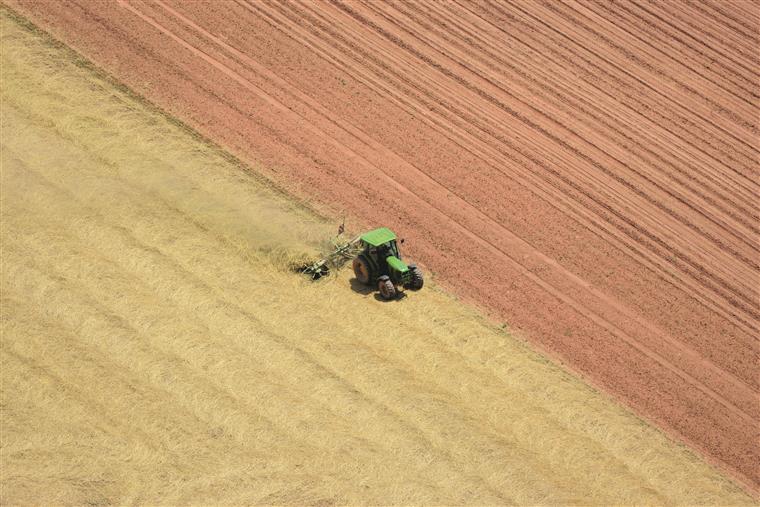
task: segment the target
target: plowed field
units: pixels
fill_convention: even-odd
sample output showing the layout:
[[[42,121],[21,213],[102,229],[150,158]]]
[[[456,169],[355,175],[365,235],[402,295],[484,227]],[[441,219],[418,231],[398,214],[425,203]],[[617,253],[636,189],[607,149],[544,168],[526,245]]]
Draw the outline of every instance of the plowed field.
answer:
[[[333,227],[271,188],[238,163],[96,73],[74,53],[60,47],[2,11],[1,152],[2,328],[2,423],[0,500],[4,505],[205,504],[559,504],[744,504],[751,500],[704,461],[433,286],[388,305],[361,291],[352,291],[348,270],[315,284],[288,270],[288,260],[315,249]]]
[[[723,466],[753,488],[760,486],[759,320],[758,203],[760,196],[758,161],[758,3],[717,1],[505,2],[235,2],[123,1],[106,9],[93,1],[7,1],[152,101],[234,151],[297,194],[312,197],[370,223],[394,227],[410,240],[411,252],[461,295],[480,303],[562,361]]]

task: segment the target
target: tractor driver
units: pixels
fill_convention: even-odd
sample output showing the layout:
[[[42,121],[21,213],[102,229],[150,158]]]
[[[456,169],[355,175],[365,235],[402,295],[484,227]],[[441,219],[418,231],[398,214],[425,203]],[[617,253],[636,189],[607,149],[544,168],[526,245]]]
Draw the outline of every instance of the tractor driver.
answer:
[[[391,254],[391,250],[388,244],[387,243],[380,245],[377,249],[378,268],[381,275],[389,275],[387,259]]]

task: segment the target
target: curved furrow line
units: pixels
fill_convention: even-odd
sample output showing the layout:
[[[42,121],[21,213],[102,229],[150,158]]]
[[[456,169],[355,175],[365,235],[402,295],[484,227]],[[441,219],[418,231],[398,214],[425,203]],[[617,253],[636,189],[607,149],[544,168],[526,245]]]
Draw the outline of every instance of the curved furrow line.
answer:
[[[143,44],[139,39],[135,39],[130,42],[142,55],[146,56],[156,67],[160,67],[164,73],[174,74],[209,98],[219,102],[238,114],[247,121],[265,130],[274,137],[279,137],[280,135],[254,115],[244,111],[230,99],[221,96],[210,88],[206,86],[186,69],[173,60],[166,59],[147,45]],[[109,22],[104,18],[88,9],[88,4],[83,5],[74,0],[60,0],[66,2],[66,12],[70,11],[72,7],[78,9],[82,15],[87,17],[88,22],[101,28],[108,33],[112,33],[120,39],[130,39],[131,35],[120,27]],[[283,145],[288,144],[284,140]]]
[[[628,0],[614,0],[615,8],[624,11],[631,16],[627,26],[643,28],[636,20],[643,21],[656,34],[660,31],[664,36],[657,38],[663,43],[667,43],[669,39],[674,40],[706,60],[703,66],[708,67],[717,66],[723,68],[727,73],[726,78],[735,77],[741,79],[752,97],[758,98],[757,80],[760,75],[757,69],[751,67],[734,59],[732,53],[727,53],[718,48],[708,44],[694,35],[691,31],[684,30],[669,19],[659,15],[643,5],[637,4]],[[613,15],[616,10],[601,6]]]
[[[176,343],[176,336],[172,340],[160,341],[152,341],[145,334],[146,330],[141,330],[120,307],[113,307],[112,302],[123,302],[125,298],[134,297],[129,294],[114,294],[108,290],[104,290],[100,297],[96,297],[91,288],[77,281],[66,277],[66,273],[61,271],[61,264],[57,262],[47,262],[23,255],[15,251],[19,244],[27,244],[30,238],[22,238],[21,242],[14,243],[9,252],[18,256],[20,263],[25,264],[25,268],[33,271],[39,275],[29,279],[46,278],[48,272],[53,274],[51,281],[66,279],[68,286],[75,289],[66,300],[74,303],[77,298],[75,294],[80,296],[79,300],[83,307],[92,308],[96,314],[104,316],[103,322],[117,322],[119,326],[119,332],[129,333],[134,337],[139,337],[136,343],[135,339],[120,340],[124,343],[128,342],[136,347],[124,355],[131,358],[132,362],[120,365],[130,371],[130,364],[148,364],[156,361],[138,360],[138,356],[153,357],[177,366],[172,368],[173,372],[181,370],[187,362],[182,353],[185,349],[181,347],[175,350],[172,346]],[[103,220],[103,216],[93,209],[95,215],[79,216],[73,216],[69,213],[62,213],[58,216],[66,216],[68,220],[57,222],[49,220],[60,227],[59,231],[66,232],[69,237],[84,227],[88,220]],[[144,279],[138,278],[125,266],[114,259],[106,257],[106,253],[95,249],[96,255],[89,251],[85,255],[94,255],[98,258],[96,262],[105,262],[128,274],[138,286],[154,288],[161,283],[148,284]],[[33,175],[46,189],[45,194],[52,192],[64,194],[68,198],[68,202],[79,202],[76,196],[65,189],[50,182],[37,171],[26,166],[27,175]],[[194,385],[205,385],[219,396],[227,397],[227,391],[223,387],[205,377],[195,380]],[[77,262],[82,262],[82,252],[75,252],[73,259]],[[269,422],[272,430],[276,432],[277,426],[266,416],[259,414]],[[125,227],[119,227],[113,231],[120,234],[127,234]],[[197,368],[184,371],[189,375],[206,368]],[[88,265],[86,270],[78,270],[81,279],[92,266]],[[150,248],[140,244],[145,253],[150,252],[156,253]],[[70,312],[77,315],[91,315],[92,312],[83,311],[78,313]],[[155,325],[156,317],[143,321]],[[213,336],[204,336],[204,341],[209,339],[213,342]],[[129,307],[136,311],[141,307],[139,305]],[[191,314],[191,320],[199,318],[197,314]],[[56,241],[56,245],[63,248],[62,253],[65,254],[65,248]],[[70,230],[72,222],[76,224],[76,229]],[[137,243],[137,239],[131,236],[129,240]],[[63,325],[68,325],[69,321],[59,321]],[[87,242],[91,237],[80,238]],[[155,280],[155,271],[150,274]],[[188,405],[184,409],[189,410],[192,405]],[[230,346],[229,342],[225,342],[225,347]],[[154,295],[150,300],[159,296]],[[112,242],[104,244],[112,245]],[[159,301],[155,300],[159,307]],[[52,200],[48,202],[57,202]]]
[[[620,102],[634,112],[648,118],[652,115],[654,123],[662,126],[684,141],[702,151],[709,151],[711,158],[721,164],[731,161],[735,164],[728,164],[729,169],[748,181],[753,182],[760,176],[755,156],[737,144],[728,142],[724,133],[719,133],[721,129],[708,122],[695,122],[689,109],[676,104],[677,108],[663,95],[652,91],[644,82],[624,72],[597,54],[573,48],[573,40],[536,18],[531,19],[560,36],[553,38],[538,26],[526,20],[527,15],[515,15],[486,0],[491,9],[475,16],[511,38],[517,32],[536,46],[523,42],[538,54],[553,55],[563,63],[553,61],[559,71],[572,72],[574,78],[591,86],[595,94],[609,95],[612,100]],[[492,23],[490,19],[496,19],[512,25],[513,32],[506,32],[497,24]],[[599,75],[611,80],[613,94],[600,85]],[[471,7],[459,4],[460,8],[467,11]],[[700,144],[693,144],[692,139],[698,140]],[[741,157],[743,161],[738,161],[735,156]]]
[[[647,0],[652,7],[664,12],[692,29],[697,33],[702,33],[719,45],[724,45],[738,56],[745,58],[756,68],[760,62],[756,51],[758,42],[757,36],[750,31],[735,28],[716,30],[722,24],[726,26],[724,21],[705,10],[699,8],[695,5],[685,2],[681,5],[668,6],[664,5],[658,5],[654,2]]]
[[[264,122],[256,115],[249,111],[244,110],[229,97],[223,97],[210,88],[203,85],[191,71],[172,60],[164,58],[149,47],[141,44],[138,39],[133,42],[138,48],[141,55],[148,55],[154,63],[165,71],[172,71],[183,80],[201,92],[211,100],[225,105],[229,110],[239,114],[241,119],[244,119],[247,124],[255,125],[266,132],[274,140],[294,151],[300,156],[311,159],[311,154],[304,151],[290,140],[285,137],[281,131],[274,130],[271,125]],[[103,18],[87,9],[87,4],[83,5],[78,4],[76,0],[65,0],[70,5],[74,5],[87,15],[88,20],[101,26],[108,32],[119,32],[119,27],[108,22]],[[323,170],[333,176],[338,177],[330,165],[323,165]],[[125,32],[121,32],[123,37],[129,39],[130,35]],[[356,191],[364,191],[355,186]],[[348,184],[353,185],[349,180]]]
[[[580,155],[582,159],[583,158],[588,158],[583,154],[576,149],[573,149],[573,152]],[[486,116],[487,112],[481,111],[481,113],[478,117],[479,119]],[[550,136],[552,135],[548,133],[548,130],[542,128],[542,133],[547,133],[545,134]],[[566,144],[562,144],[564,142],[558,139],[559,138],[552,138],[558,141],[557,142],[561,143],[563,146],[567,146]],[[477,107],[470,103],[469,106],[468,110],[474,108],[472,107]],[[601,165],[597,163],[594,165],[598,168],[602,168],[603,169]],[[520,118],[524,121],[530,121],[525,119],[525,116],[520,116]],[[514,111],[507,110],[509,111],[506,112],[508,112],[514,116]],[[749,258],[745,256],[745,260],[749,260],[750,264],[753,262],[749,259]],[[714,240],[716,238],[712,237],[710,237]],[[720,266],[719,262],[716,266]],[[430,87],[434,86],[431,83]],[[471,124],[474,121],[470,120]],[[724,243],[721,243],[721,247],[722,245]],[[374,46],[372,47],[376,47],[378,46]],[[535,126],[535,124],[531,125]],[[502,105],[503,107],[503,104],[499,104]]]
[[[642,52],[640,46],[636,46],[636,52],[626,47],[628,40],[618,34],[608,36],[592,26],[594,21],[588,16],[563,5],[541,2],[542,9],[532,4],[521,5],[528,12],[572,36],[573,40],[588,51],[599,52],[591,49],[606,45],[615,50],[607,53],[609,59],[617,63],[620,68],[633,75],[635,71],[631,69],[631,63],[635,63],[640,79],[651,89],[663,94],[668,94],[671,101],[677,102],[683,105],[689,103],[693,112],[704,121],[710,121],[715,124],[721,119],[720,125],[729,135],[757,152],[756,137],[759,132],[755,117],[751,113],[741,114],[734,112],[735,104],[727,105],[719,102],[720,96],[711,97],[690,85],[677,79],[638,55],[637,52]]]
[[[681,152],[672,148],[668,151],[659,146],[661,137],[653,136],[641,141],[625,133],[621,128],[627,127],[632,133],[647,135],[648,131],[634,132],[635,125],[631,118],[619,127],[611,123],[617,117],[625,120],[626,116],[620,109],[606,109],[604,102],[597,99],[595,104],[560,82],[553,82],[550,76],[539,67],[533,67],[529,74],[518,64],[524,62],[517,56],[514,60],[517,64],[513,64],[475,42],[483,40],[465,26],[461,15],[456,18],[461,26],[457,27],[432,17],[426,10],[420,10],[419,14],[438,26],[429,25],[399,5],[393,4],[394,9],[456,48],[466,57],[459,58],[462,65],[467,66],[467,62],[476,61],[503,79],[516,81],[516,75],[522,79],[521,86],[566,112],[579,111],[590,117],[593,121],[583,118],[584,125],[603,135],[607,135],[617,143],[635,155],[637,150],[642,151],[660,162],[663,171],[671,178],[753,231],[757,230],[756,224],[760,217],[755,213],[754,202],[760,198],[760,194],[750,197],[741,189],[725,187],[722,181],[728,175],[724,173],[708,174],[696,164],[705,165],[693,157],[690,161],[683,158],[671,159]],[[689,182],[683,181],[667,171],[667,167],[672,167]],[[723,202],[705,194],[694,185],[699,185]],[[746,202],[751,208],[744,208],[739,205],[739,200]],[[725,208],[726,205],[734,206],[741,213]],[[546,91],[551,97],[537,92],[536,88]],[[671,143],[678,143],[678,139],[670,136]],[[437,14],[443,15],[444,9],[438,9]],[[457,40],[446,34],[457,34]],[[709,181],[713,186],[704,185],[704,180]],[[476,48],[483,56],[469,48]],[[532,76],[538,76],[544,79],[537,79]]]
[[[621,178],[613,173],[581,151],[571,146],[565,141],[553,134],[545,128],[538,125],[526,117],[524,112],[517,112],[508,107],[504,104],[499,102],[498,105],[509,114],[536,129],[570,151],[574,154],[590,163],[599,170],[606,173],[618,182],[622,182],[637,194],[652,202],[657,206],[667,213],[679,219],[678,215],[642,192],[632,185],[624,183]],[[727,281],[717,277],[713,277],[717,283],[725,289],[732,293],[746,304],[751,307],[755,305],[753,295],[748,295],[743,293],[730,285]],[[721,249],[725,248],[726,243],[717,238],[712,234],[701,231],[693,224],[686,222],[686,226],[696,232],[701,233],[708,239],[716,243]],[[703,273],[703,275],[711,276],[709,271],[705,270],[700,264],[689,258],[679,251],[674,254],[684,260]],[[713,263],[714,270],[731,272],[731,265],[725,266],[725,263],[718,261]],[[488,116],[488,112],[480,110],[480,115],[476,117],[470,116],[468,122],[471,124],[478,124],[482,118]],[[753,265],[754,261],[748,257],[743,255],[734,249],[730,252],[740,259],[745,261],[749,266]],[[465,105],[465,109],[457,113],[459,117],[466,117],[467,115],[464,111],[479,107],[472,103]],[[747,279],[747,275],[743,275],[736,273],[736,279],[741,286]],[[456,82],[462,82],[456,76],[448,71],[447,76],[452,77]],[[432,83],[428,83],[427,89],[437,87]],[[569,163],[569,168],[574,165],[565,158],[565,163]],[[378,51],[380,46],[376,44],[372,46]],[[460,100],[461,94],[453,94],[458,98],[455,100]],[[674,238],[680,238],[681,234],[671,236]],[[429,59],[421,54],[420,57],[424,58],[430,63]],[[535,153],[542,151],[536,146]],[[431,64],[437,67],[442,67],[433,62]],[[407,74],[414,73],[410,68]],[[355,16],[361,16],[352,10]],[[657,221],[652,221],[656,228]],[[702,253],[698,251],[695,253],[699,256]],[[405,45],[405,47],[412,51],[414,50]],[[349,9],[345,5],[340,8]],[[396,38],[392,34],[387,37]],[[625,200],[626,196],[624,195],[620,198]],[[752,291],[752,285],[747,288]],[[494,133],[489,134],[498,138]],[[369,23],[375,23],[371,21],[365,21]],[[385,30],[382,28],[376,28],[380,30]],[[660,244],[665,244],[661,240]],[[618,212],[617,215],[623,215]],[[724,231],[720,230],[719,234]],[[686,241],[686,245],[690,244]],[[752,312],[756,310],[748,310]]]
[[[506,157],[516,163],[523,166],[527,163],[529,167],[532,163],[541,168],[541,172],[553,171],[551,168],[545,167],[541,167],[540,163],[534,159],[531,160],[530,155],[523,152],[516,146],[510,146],[514,151],[514,153],[502,153],[496,156]],[[733,319],[737,319],[737,321],[742,327],[746,326],[747,332],[754,335],[755,325],[749,323],[750,321],[738,316],[734,310],[725,309],[725,314],[729,320]],[[574,217],[576,213],[585,214],[589,217],[588,222],[596,227],[608,228],[604,223],[598,225],[598,219],[590,218],[593,215],[588,215],[588,211],[585,207],[575,204],[571,204],[576,208],[570,212],[566,207],[564,211]],[[671,279],[673,275],[672,263],[663,261],[668,256],[660,251],[658,260],[655,260],[655,264],[658,262],[662,263],[662,268],[659,272],[667,279]],[[492,148],[488,145],[481,144],[476,148],[468,148],[469,151],[480,158],[486,153],[490,152]],[[562,193],[555,190],[549,190],[551,197],[545,197],[547,201],[554,204],[558,201],[566,200],[567,196]],[[584,190],[570,180],[564,177],[558,172],[554,171],[555,176],[561,179],[564,178],[564,182],[577,191],[583,194]],[[421,117],[425,119],[427,110],[434,111],[435,109],[432,104],[428,104],[415,112]],[[641,231],[634,223],[633,226],[629,231],[627,228],[622,231],[627,235],[632,235],[631,231],[638,231],[631,237],[636,241],[641,241],[641,239],[636,237]],[[703,293],[704,291],[696,288],[691,295],[696,299],[705,302]],[[618,244],[621,239],[619,233],[611,232],[610,237],[606,238],[614,243]],[[640,253],[635,245],[632,244],[626,237],[622,240],[627,243],[627,251],[630,250]],[[504,161],[496,162],[485,160],[500,171],[499,167],[504,167]],[[451,130],[451,124],[441,124],[434,121],[433,125],[447,130]],[[687,281],[682,281],[675,286],[692,285]],[[712,303],[719,306],[723,304],[722,300],[717,301],[712,299]],[[278,27],[282,21],[274,21],[273,27]],[[517,176],[518,180],[527,177],[522,173]],[[542,191],[540,189],[543,183],[538,183],[538,187],[533,187],[539,189],[540,196]],[[605,208],[603,202],[601,207],[608,212],[612,212],[612,210]],[[461,140],[451,139],[456,143],[461,145]],[[649,248],[655,248],[655,251],[660,250],[653,245],[649,244]],[[514,158],[516,152],[521,156],[522,158]],[[386,90],[385,93],[393,94],[391,90]],[[647,264],[651,266],[651,258]],[[687,268],[687,273],[692,275],[695,273],[690,273]],[[651,257],[651,254],[645,254],[645,258],[648,255]],[[455,125],[457,125],[456,120],[453,120]],[[723,313],[722,309],[718,312]],[[507,167],[510,165],[507,162]]]
[[[743,57],[753,68],[757,69],[760,62],[756,54],[758,39],[749,31],[738,30],[734,28],[717,32],[713,28],[717,22],[726,25],[721,19],[698,7],[696,3],[674,2],[670,6],[671,2],[660,3],[647,0],[649,7],[670,17],[688,27],[696,34],[700,33],[710,39],[710,43],[725,47],[737,57]]]
[[[672,67],[682,65],[678,60],[655,48],[656,52],[648,51],[645,44],[633,43],[626,29],[607,22],[594,11],[582,5],[564,3],[560,5],[543,2],[544,6],[553,13],[577,25],[590,35],[587,40],[599,39],[622,55],[629,61],[635,62],[639,67],[657,76],[652,82],[656,83],[665,80],[672,82],[676,87],[702,102],[710,105],[713,110],[755,135],[758,131],[755,116],[755,105],[747,101],[738,101],[729,95],[709,93],[719,84],[698,75],[691,75],[688,80],[682,80],[683,73],[671,74]],[[658,58],[658,53],[664,56]]]
[[[706,14],[714,18],[731,30],[735,30],[740,27],[739,31],[744,30],[745,35],[752,35],[753,33],[760,38],[760,9],[752,2],[729,2],[721,1],[716,3],[714,0],[705,0],[701,2],[695,2],[688,0],[684,0],[693,8],[705,7],[701,10]],[[732,10],[736,11],[738,15],[734,16],[731,10],[724,9],[725,5],[730,5]],[[745,4],[749,6],[749,9],[744,9]]]
[[[675,105],[679,110],[689,116],[696,117],[699,123],[712,126],[722,133],[722,137],[728,136],[735,141],[730,145],[736,150],[736,142],[753,157],[757,151],[752,133],[747,131],[726,117],[721,121],[714,121],[721,118],[712,118],[714,111],[701,105],[691,104],[678,98],[672,86],[665,90],[658,89],[658,85],[660,80],[645,68],[641,69],[645,75],[641,76],[627,69],[629,62],[627,58],[611,53],[602,54],[594,50],[594,41],[584,36],[574,24],[549,10],[552,14],[539,10],[531,4],[514,5],[514,9],[520,12],[522,17],[530,25],[541,31],[546,38],[552,40],[551,35],[547,35],[546,31],[558,35],[559,39],[568,41],[572,47],[578,48],[569,50],[574,55],[584,54],[602,61],[607,66],[614,69],[615,73],[639,85],[645,95],[653,94],[663,101],[666,109]]]
[[[679,64],[708,82],[708,88],[712,84],[746,103],[750,108],[759,109],[757,102],[760,96],[753,80],[746,77],[737,70],[726,65],[727,58],[721,56],[711,57],[676,34],[667,25],[663,27],[662,19],[648,13],[644,15],[636,14],[621,4],[608,5],[600,3],[595,5],[595,14],[601,19],[605,19],[612,25],[618,27],[633,38],[644,44],[648,48],[666,56],[671,62]],[[668,65],[661,60],[667,69],[677,72],[677,65]],[[576,10],[587,10],[579,6]],[[571,5],[577,5],[576,1]]]
[[[647,137],[648,144],[642,142],[641,149],[664,144],[659,156],[675,156],[682,153],[680,160],[689,164],[689,168],[735,198],[739,196],[755,213],[755,203],[760,197],[760,185],[736,172],[732,165],[726,165],[726,160],[732,157],[718,159],[688,139],[684,138],[644,115],[640,111],[620,102],[618,97],[582,78],[576,79],[575,84],[591,85],[588,91],[583,85],[572,88],[552,74],[543,60],[547,60],[560,69],[560,64],[547,56],[547,52],[540,53],[510,32],[510,36],[530,52],[530,58],[521,58],[517,54],[515,60],[526,64],[535,63],[529,75],[499,56],[499,50],[506,50],[499,46],[499,40],[493,35],[488,39],[480,38],[488,35],[482,26],[476,27],[469,21],[470,30],[463,26],[467,15],[474,16],[477,21],[488,22],[465,5],[457,5],[461,10],[451,15],[456,17],[458,27],[451,24],[443,25],[442,33],[463,30],[464,51],[470,44],[476,46],[492,60],[508,67],[525,79],[542,88],[560,90],[552,92],[560,102],[567,102],[564,97],[572,96],[583,105],[582,110],[589,115],[589,110],[599,111],[599,115],[593,118],[619,133],[629,142],[635,142],[621,130],[608,122],[619,121],[622,127]],[[698,167],[703,166],[714,169],[715,165],[725,168],[717,179]],[[713,165],[703,161],[692,152],[711,159]],[[668,152],[664,147],[677,147],[676,154]],[[486,59],[481,59],[482,63],[498,70]],[[421,10],[419,14],[429,17],[433,15]],[[543,80],[534,79],[532,75],[543,76]],[[440,21],[430,18],[432,22],[440,25]],[[484,46],[478,46],[474,41],[481,41]],[[743,181],[735,180],[734,175],[740,177]],[[442,14],[445,10],[439,9],[437,13]],[[481,58],[473,53],[472,58]],[[498,30],[499,26],[489,25]],[[733,186],[726,186],[729,181]],[[747,208],[742,211],[751,212]]]
[[[501,86],[493,81],[493,77],[489,77],[480,75],[477,71],[470,68],[464,63],[460,64],[472,72],[482,77],[494,86],[498,88],[504,90]],[[754,243],[755,242],[748,239],[744,236],[739,235],[738,231],[732,230],[731,232],[741,241],[745,241],[750,248],[756,250]],[[402,21],[391,16],[389,19],[394,25],[402,27],[406,26]],[[435,44],[428,40],[427,41],[423,40],[423,42],[436,49],[440,52],[441,50],[437,48]],[[694,206],[687,201],[686,204],[693,208],[700,213],[707,214],[699,208],[694,208]],[[757,228],[750,224],[749,224],[751,228],[754,232],[758,232]],[[407,28],[406,29],[409,34],[416,37],[416,35]],[[373,9],[375,4],[369,4],[368,7]],[[726,225],[722,223],[717,224],[722,227],[726,227]],[[660,183],[656,183],[658,188],[662,188]],[[589,137],[584,135],[584,139],[588,141]],[[410,16],[412,15],[406,12],[405,16]],[[462,62],[468,58],[462,58],[460,61]],[[519,97],[515,97],[519,100],[525,101],[525,99],[520,99]],[[672,196],[671,192],[666,190],[667,193]],[[535,97],[535,90],[533,93],[533,97]],[[563,125],[561,123],[557,122],[559,125]],[[554,114],[555,117],[560,115]],[[679,196],[677,199],[682,200]],[[712,220],[712,217],[708,217],[708,218]],[[511,92],[506,92],[509,93],[511,96]],[[647,166],[643,167],[647,169]],[[648,180],[648,177],[644,177]],[[729,228],[732,226],[727,226]],[[573,120],[576,118],[572,118]]]
[[[522,268],[524,271],[524,275],[528,276],[536,281],[540,284],[547,290],[554,294],[558,297],[564,300],[568,303],[572,305],[579,310],[582,310],[583,307],[578,306],[573,300],[566,297],[560,292],[548,285],[539,278],[534,275],[529,271]],[[587,310],[585,310],[584,313],[604,327],[608,327],[610,324],[592,313],[590,315]],[[409,192],[405,187],[399,187],[399,191],[405,194]],[[461,231],[466,235],[471,236],[471,233],[466,228]],[[476,236],[472,236],[474,240],[480,242],[485,240]],[[640,345],[634,341],[630,343],[635,346],[634,348],[640,349]],[[488,243],[493,250],[497,251],[501,251],[492,244]],[[146,21],[153,23],[156,22],[147,17]],[[410,195],[418,199],[418,196],[414,194]],[[287,86],[287,84],[283,82],[281,85]],[[652,352],[644,352],[648,355]],[[723,398],[717,397],[718,401]],[[218,43],[225,44],[219,40]],[[678,372],[678,369],[675,369],[674,372]],[[741,411],[736,414],[743,414]],[[619,334],[621,330],[617,329]],[[501,253],[504,254],[503,250]],[[624,335],[618,335],[621,336],[626,336]],[[615,329],[614,328],[609,329]],[[693,378],[692,383],[694,379]]]
[[[614,33],[621,47],[630,47],[633,55],[653,68],[658,75],[668,75],[673,81],[684,85],[688,82],[693,91],[703,97],[716,96],[722,99],[727,110],[756,129],[755,117],[758,107],[752,100],[752,95],[746,96],[738,93],[731,83],[727,84],[724,75],[713,71],[707,66],[695,67],[687,64],[682,51],[667,52],[634,33],[628,24],[617,23],[608,19],[600,13],[598,9],[592,9],[574,0],[565,0],[561,3],[568,10],[564,11],[573,16],[579,15],[589,21],[590,25],[598,27],[599,34]],[[726,93],[713,93],[716,88]],[[640,25],[640,19],[631,26]],[[709,77],[703,73],[711,73]]]

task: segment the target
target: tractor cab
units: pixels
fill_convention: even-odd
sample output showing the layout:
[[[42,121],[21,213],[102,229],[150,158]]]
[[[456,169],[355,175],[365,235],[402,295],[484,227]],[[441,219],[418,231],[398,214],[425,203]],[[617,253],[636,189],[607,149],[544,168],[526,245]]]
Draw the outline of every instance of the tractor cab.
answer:
[[[353,266],[356,277],[361,283],[372,285],[377,284],[382,296],[386,299],[392,299],[397,294],[397,287],[403,287],[417,289],[422,287],[422,275],[420,271],[414,264],[408,265],[402,261],[399,253],[396,235],[389,228],[382,227],[368,232],[360,236],[362,251],[354,260]]]
[[[388,261],[392,258],[391,262],[394,267],[402,272],[408,270],[407,266],[400,260],[396,236],[393,232],[386,228],[379,228],[364,234],[360,238],[365,252],[380,265],[380,274],[388,274]]]

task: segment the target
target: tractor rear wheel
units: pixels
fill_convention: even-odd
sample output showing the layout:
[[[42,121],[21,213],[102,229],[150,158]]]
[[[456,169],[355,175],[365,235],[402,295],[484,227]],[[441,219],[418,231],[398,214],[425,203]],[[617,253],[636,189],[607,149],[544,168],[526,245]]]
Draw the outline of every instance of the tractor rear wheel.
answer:
[[[370,266],[368,261],[364,255],[358,255],[353,261],[353,268],[355,275],[356,279],[361,283],[366,285],[370,284],[370,275],[371,271]]]
[[[381,295],[385,300],[389,300],[393,299],[396,295],[396,289],[390,279],[384,277],[379,280],[378,284],[378,288]]]
[[[421,270],[416,266],[412,266],[414,267],[410,267],[411,275],[411,280],[408,284],[408,288],[414,290],[418,290],[422,288],[424,283],[424,278]]]

